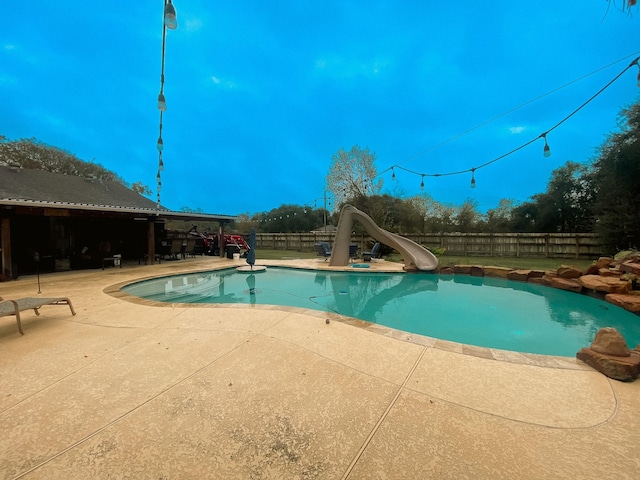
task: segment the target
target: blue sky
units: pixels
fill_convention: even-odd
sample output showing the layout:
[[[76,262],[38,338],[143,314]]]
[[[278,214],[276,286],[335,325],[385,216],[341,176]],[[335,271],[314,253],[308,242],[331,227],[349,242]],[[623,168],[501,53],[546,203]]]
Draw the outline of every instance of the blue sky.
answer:
[[[179,28],[167,32],[164,90],[168,107],[163,119],[164,161],[161,202],[170,209],[190,208],[220,214],[257,213],[286,204],[310,204],[322,196],[332,154],[355,145],[375,151],[379,173],[394,165],[425,174],[466,170],[485,163],[537,137],[575,110],[629,65],[640,53],[638,6],[622,12],[622,2],[542,0],[535,2],[461,0],[456,2],[299,0],[261,1],[174,0]],[[0,33],[0,134],[12,139],[33,137],[114,171],[128,182],[141,181],[153,189],[155,201],[159,115],[155,102],[159,93],[163,2],[146,0],[101,2],[27,0],[3,4],[3,26]],[[590,162],[609,132],[615,131],[620,110],[640,99],[635,65],[588,105],[547,136],[553,156],[544,158],[542,140],[475,172],[477,188],[470,189],[470,174],[425,178],[425,192],[439,202],[458,204],[472,198],[482,211],[496,207],[502,197],[522,201],[545,190],[552,171],[568,161]],[[401,196],[420,194],[420,177],[396,169],[396,181],[385,172],[383,192]]]

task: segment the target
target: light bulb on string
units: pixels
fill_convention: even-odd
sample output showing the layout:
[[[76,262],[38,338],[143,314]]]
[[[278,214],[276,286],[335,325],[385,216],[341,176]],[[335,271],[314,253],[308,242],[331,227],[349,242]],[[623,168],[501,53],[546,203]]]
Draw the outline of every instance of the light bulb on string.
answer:
[[[420,190],[424,190],[424,174],[422,174],[422,177],[420,186]]]
[[[163,160],[161,155],[160,154],[159,163],[159,171],[163,171],[164,169],[164,165]]]
[[[396,180],[396,176],[395,172],[394,167],[390,168],[392,169],[392,178],[391,176],[392,181],[395,181]]]
[[[173,5],[171,0],[165,0],[164,17],[164,23],[167,28],[174,31],[177,27],[177,16],[176,11]]]
[[[157,141],[157,150],[160,152],[162,152],[164,147],[163,142],[163,140],[161,136],[160,136]]]
[[[158,101],[157,105],[158,109],[162,112],[166,111],[167,107],[166,104],[166,100],[164,95],[161,91],[160,94],[158,96]]]
[[[470,184],[471,189],[476,188],[475,172],[475,168],[472,168],[471,170],[472,176]]]
[[[551,155],[550,147],[549,147],[546,136],[546,133],[542,135],[542,139],[543,138],[545,143],[544,145],[543,152],[543,156],[546,158],[550,157]]]
[[[637,63],[638,68],[639,72],[638,70],[637,82],[637,86],[640,87],[640,63]]]

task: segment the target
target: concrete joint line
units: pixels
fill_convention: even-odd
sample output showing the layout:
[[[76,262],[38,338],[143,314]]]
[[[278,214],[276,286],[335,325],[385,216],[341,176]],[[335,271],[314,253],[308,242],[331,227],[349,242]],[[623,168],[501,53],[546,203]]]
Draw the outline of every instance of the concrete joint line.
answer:
[[[405,388],[417,367],[420,363],[428,347],[425,346],[401,385],[398,389],[394,397],[389,404],[380,418],[367,437],[365,441],[350,464],[342,478],[342,480],[346,480],[373,438],[387,417],[391,410],[395,405],[399,397]]]

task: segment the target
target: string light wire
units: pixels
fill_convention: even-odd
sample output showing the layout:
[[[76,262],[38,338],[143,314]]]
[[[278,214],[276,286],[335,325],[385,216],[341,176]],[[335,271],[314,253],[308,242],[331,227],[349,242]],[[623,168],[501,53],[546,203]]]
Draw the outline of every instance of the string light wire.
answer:
[[[473,173],[477,170],[485,167],[505,158],[530,145],[541,138],[545,140],[545,151],[550,153],[546,139],[547,134],[554,130],[571,118],[602,93],[622,76],[628,70],[634,66],[640,67],[639,61],[640,57],[636,57],[630,64],[603,87],[577,108],[545,132],[504,154],[482,164],[467,169],[443,173],[426,173],[420,172],[401,166],[401,164],[395,164],[375,176],[374,179],[391,170],[394,176],[396,168],[415,175],[422,177],[421,190],[424,182],[424,177],[431,177],[450,176],[468,173]],[[572,84],[621,61],[619,60],[564,85],[493,118],[444,141],[405,160],[401,163],[406,163],[406,162],[424,154],[429,151],[439,147],[472,131],[496,120],[525,106]],[[625,59],[632,55],[628,55]]]

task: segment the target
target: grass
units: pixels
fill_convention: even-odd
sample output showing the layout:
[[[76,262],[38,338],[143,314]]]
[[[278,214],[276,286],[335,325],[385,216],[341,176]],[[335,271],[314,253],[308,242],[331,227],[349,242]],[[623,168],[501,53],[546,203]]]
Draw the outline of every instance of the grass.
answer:
[[[594,259],[556,258],[525,258],[503,257],[473,257],[442,255],[438,257],[441,266],[466,265],[496,266],[517,269],[531,269],[542,270],[555,269],[564,264],[572,265],[583,269],[591,264]],[[317,258],[316,252],[310,251],[276,250],[268,249],[260,249],[256,251],[258,259],[269,259],[274,260],[289,259]],[[396,253],[384,257],[386,261],[401,262],[401,255]]]

